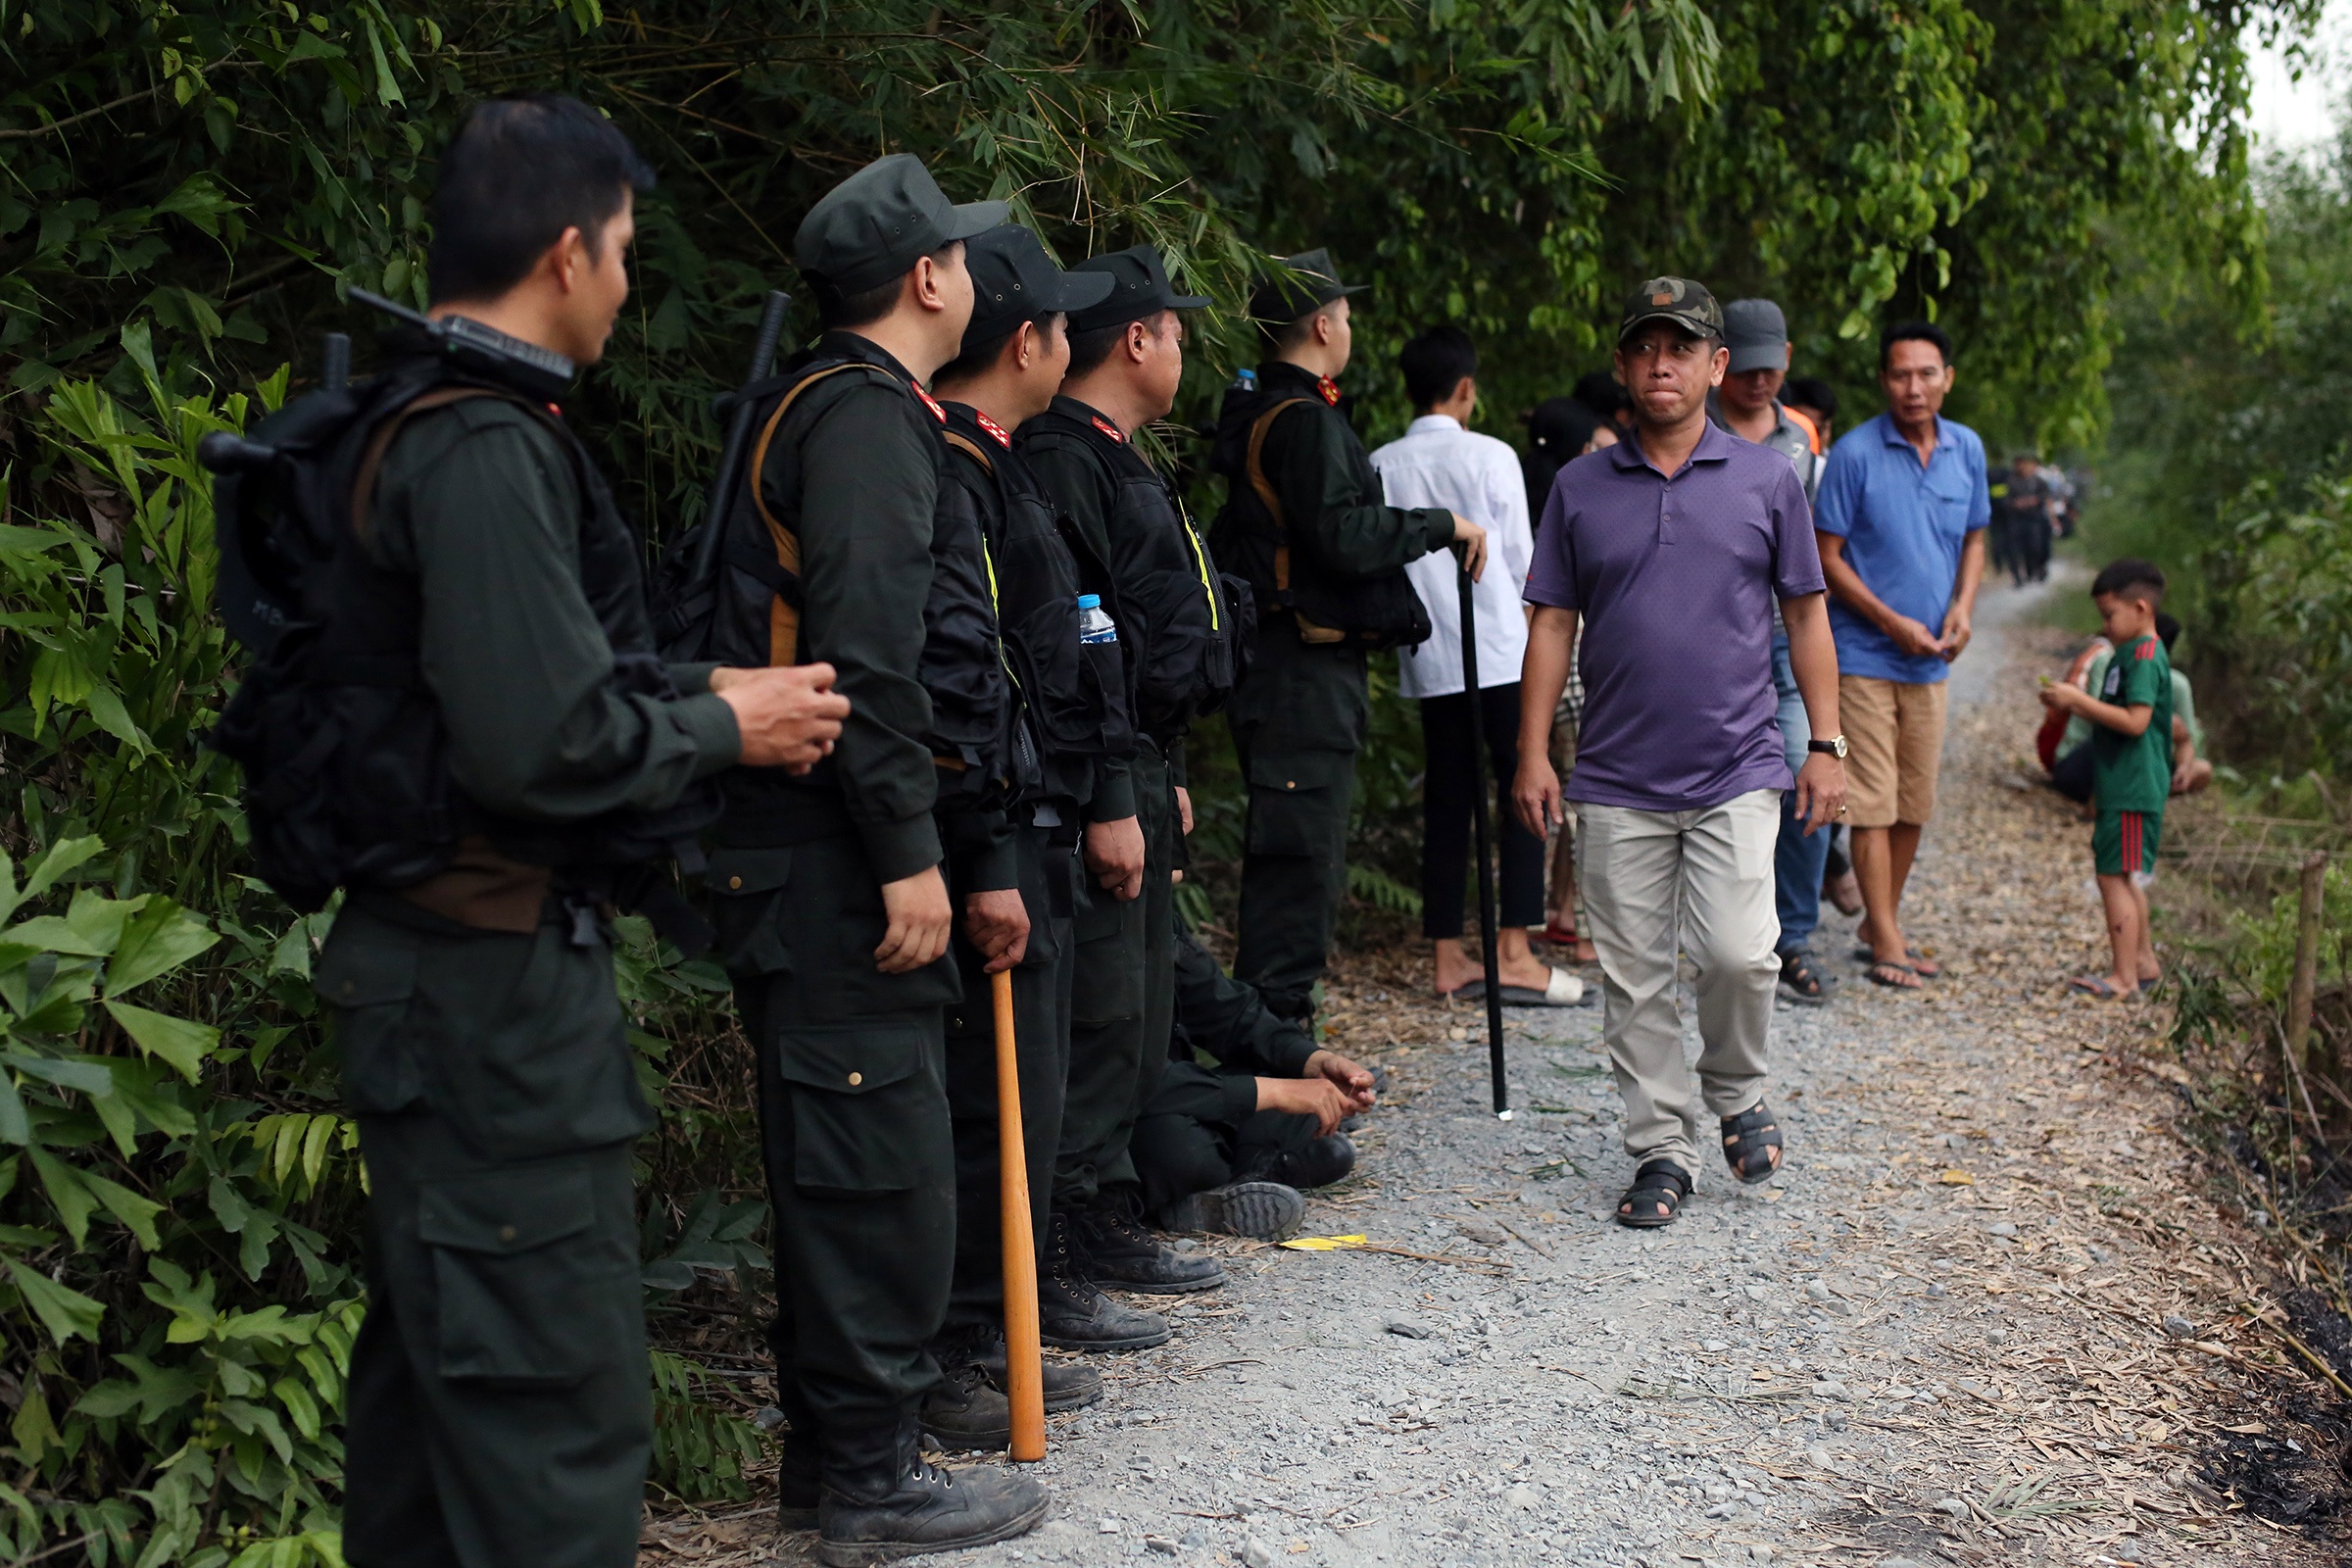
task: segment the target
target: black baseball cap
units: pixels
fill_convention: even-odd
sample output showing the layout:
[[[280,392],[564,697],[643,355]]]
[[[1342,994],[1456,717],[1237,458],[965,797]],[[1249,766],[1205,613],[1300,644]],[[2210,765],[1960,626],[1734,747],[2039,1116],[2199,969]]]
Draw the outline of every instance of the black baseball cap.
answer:
[[[1705,286],[1692,280],[1661,275],[1645,281],[1628,297],[1621,318],[1618,339],[1621,343],[1638,328],[1653,321],[1667,321],[1694,337],[1722,337],[1726,328],[1723,310]]]
[[[1002,201],[951,204],[918,159],[904,152],[879,158],[834,187],[813,206],[795,234],[796,261],[803,270],[844,295],[878,287],[909,270],[918,259],[954,241],[971,239],[1005,222],[1009,209]]]
[[[975,306],[962,343],[967,350],[990,342],[1014,330],[1022,323],[1052,313],[1070,313],[1102,303],[1116,286],[1113,277],[1102,272],[1064,271],[1047,253],[1038,235],[1024,226],[1004,223],[968,241],[965,262],[974,283]]]
[[[1729,374],[1760,369],[1785,369],[1788,363],[1789,339],[1785,318],[1779,306],[1769,299],[1739,299],[1723,306],[1724,339],[1729,352]]]
[[[1316,248],[1282,259],[1290,273],[1262,279],[1252,292],[1249,306],[1251,318],[1265,325],[1279,325],[1296,320],[1337,299],[1369,289],[1369,284],[1345,285],[1328,248]]]
[[[1160,311],[1200,309],[1211,303],[1207,298],[1176,294],[1156,247],[1147,244],[1082,262],[1070,270],[1073,275],[1108,274],[1112,281],[1111,290],[1097,304],[1072,312],[1068,325],[1073,333],[1119,325],[1156,316]]]

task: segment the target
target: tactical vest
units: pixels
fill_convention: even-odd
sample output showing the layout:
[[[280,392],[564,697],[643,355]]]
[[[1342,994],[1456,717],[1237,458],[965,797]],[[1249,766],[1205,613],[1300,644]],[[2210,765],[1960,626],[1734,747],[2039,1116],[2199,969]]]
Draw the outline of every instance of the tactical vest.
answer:
[[[1239,682],[1254,623],[1254,606],[1247,584],[1219,572],[1207,549],[1160,476],[1116,427],[1098,417],[1078,418],[1061,409],[1052,409],[1022,425],[1022,441],[1080,451],[1096,467],[1113,498],[1105,522],[1110,558],[1105,564],[1115,591],[1111,612],[1126,654],[1132,713],[1140,730],[1164,746],[1194,718],[1217,710]]]
[[[980,517],[995,568],[999,621],[1027,725],[1035,734],[1043,769],[1041,785],[1046,795],[1074,799],[1081,791],[1085,761],[1126,755],[1133,747],[1123,644],[1081,641],[1077,597],[1091,591],[1115,604],[1115,583],[1073,525],[1060,515],[1003,431],[953,406],[945,438],[955,454],[950,466]]]
[[[1003,801],[1035,771],[1034,752],[1021,734],[999,628],[993,568],[972,497],[956,481],[945,442],[937,445],[938,481],[931,544],[932,579],[924,610],[925,635],[915,676],[930,698],[932,720],[924,739],[939,772],[939,804],[952,808]],[[727,622],[706,641],[710,656],[732,663],[783,665],[802,662],[799,453],[801,440],[824,412],[826,383],[861,377],[890,386],[916,405],[926,424],[944,424],[944,412],[927,396],[880,363],[821,349],[796,357],[779,377],[750,394],[762,404],[774,399],[760,420],[743,493],[727,519],[721,558],[735,568],[729,588],[717,596]],[[779,455],[782,512],[770,508],[763,480],[772,452]],[[829,760],[809,776],[831,782]],[[750,785],[730,779],[730,795]]]
[[[410,889],[450,868],[464,844],[483,840],[508,860],[553,869],[569,889],[627,899],[649,864],[673,858],[699,869],[698,832],[718,814],[716,787],[700,782],[666,809],[617,809],[569,823],[504,817],[474,803],[451,776],[446,729],[421,668],[422,591],[415,575],[379,564],[366,544],[380,464],[409,423],[460,402],[491,397],[519,407],[554,437],[571,464],[580,497],[579,584],[612,651],[614,691],[668,700],[678,695],[652,644],[638,541],[579,440],[551,409],[505,387],[454,373],[440,361],[408,362],[348,392],[313,394],[349,401],[333,428],[301,429],[320,422],[305,398],[249,432],[283,453],[273,469],[224,484],[217,523],[241,563],[260,563],[268,591],[280,608],[283,629],[232,697],[208,742],[242,766],[252,852],[263,879],[299,910],[321,908],[335,888]]]
[[[1264,447],[1278,419],[1345,418],[1321,399],[1238,388],[1229,391],[1221,410],[1211,466],[1228,480],[1228,500],[1212,525],[1211,540],[1219,558],[1241,567],[1264,606],[1290,614],[1300,641],[1311,645],[1346,644],[1370,651],[1416,646],[1432,636],[1432,623],[1415,588],[1400,567],[1364,576],[1343,575],[1325,568],[1293,530],[1298,520],[1287,516],[1279,494],[1263,466]],[[1373,498],[1382,495],[1380,481],[1357,444],[1362,487]]]

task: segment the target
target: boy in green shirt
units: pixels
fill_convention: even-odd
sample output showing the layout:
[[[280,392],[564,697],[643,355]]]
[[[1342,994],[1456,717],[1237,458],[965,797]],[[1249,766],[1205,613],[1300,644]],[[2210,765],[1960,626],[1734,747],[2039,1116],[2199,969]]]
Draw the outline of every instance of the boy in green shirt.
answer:
[[[2104,977],[2075,977],[2073,987],[2105,1000],[2121,999],[2151,988],[2160,974],[2151,940],[2147,894],[2173,773],[2174,694],[2169,657],[2156,631],[2157,612],[2166,586],[2162,571],[2149,562],[2128,559],[2112,563],[2095,577],[2091,592],[2114,653],[2094,694],[2063,684],[2045,684],[2040,695],[2045,706],[2078,715],[2092,724],[2093,858],[2113,951],[2113,969]]]

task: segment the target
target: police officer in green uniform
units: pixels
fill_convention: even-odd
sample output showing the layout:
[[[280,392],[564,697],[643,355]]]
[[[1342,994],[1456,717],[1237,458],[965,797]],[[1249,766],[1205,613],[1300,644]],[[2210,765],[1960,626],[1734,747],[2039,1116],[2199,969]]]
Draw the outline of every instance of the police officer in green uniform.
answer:
[[[955,944],[965,999],[948,1010],[947,1083],[956,1140],[957,1212],[956,1265],[946,1329],[934,1348],[947,1380],[925,1402],[924,1428],[943,1442],[1001,1447],[1006,1441],[998,1092],[990,975],[1009,968],[1034,1235],[1043,1256],[1069,1059],[1074,947],[1071,926],[1080,829],[1097,799],[1099,773],[1133,751],[1120,648],[1082,639],[1081,596],[1105,590],[1102,572],[1083,567],[1060,531],[1058,514],[1014,446],[1011,432],[1050,404],[1068,365],[1067,314],[1100,303],[1113,286],[1107,275],[1063,272],[1031,230],[1009,223],[970,240],[964,253],[976,302],[958,356],[932,383],[946,413],[951,476],[975,506],[990,557],[1006,660],[1018,678],[1022,749],[1036,760],[1010,808],[1015,874],[1028,921],[1025,947],[988,944],[984,927]],[[1077,1408],[1101,1398],[1102,1377],[1082,1364],[1047,1361],[1044,1390],[1048,1411]]]
[[[1230,498],[1214,535],[1219,561],[1247,576],[1259,609],[1254,660],[1227,713],[1250,793],[1235,977],[1256,987],[1277,1014],[1310,1018],[1345,880],[1346,843],[1356,759],[1367,729],[1367,656],[1427,635],[1402,565],[1459,541],[1473,574],[1484,568],[1485,530],[1446,509],[1398,509],[1385,504],[1380,480],[1343,407],[1338,380],[1351,357],[1350,295],[1327,250],[1287,257],[1286,270],[1254,290],[1250,309],[1272,352],[1250,385],[1231,389],[1222,408],[1212,465],[1229,480]]]
[[[759,404],[759,436],[742,499],[774,548],[780,589],[770,607],[770,662],[828,662],[854,707],[834,755],[803,780],[732,774],[712,863],[727,966],[760,1068],[762,1128],[774,1220],[779,1401],[791,1425],[780,1477],[780,1521],[818,1524],[821,1560],[844,1565],[998,1541],[1032,1528],[1048,1505],[1042,1485],[997,1470],[941,1471],[919,1459],[918,1411],[941,1378],[929,1349],[946,1314],[956,1238],[955,1165],[941,1010],[964,998],[949,944],[956,915],[944,867],[957,821],[984,823],[1002,704],[992,617],[963,549],[970,508],[946,475],[945,415],[921,384],[958,352],[973,301],[963,243],[1004,221],[1003,203],[950,204],[915,158],[881,158],[825,195],[798,228],[795,249],[825,328],[815,345],[788,362]],[[1028,928],[1021,901],[982,830],[966,891],[988,896],[965,919],[995,956],[1012,953]]]
[[[1213,1258],[1176,1253],[1145,1229],[1128,1143],[1164,1061],[1173,1017],[1172,875],[1181,864],[1183,739],[1195,714],[1220,703],[1232,685],[1233,609],[1209,558],[1169,486],[1132,444],[1139,429],[1170,412],[1182,373],[1183,314],[1209,302],[1175,292],[1158,253],[1148,245],[1080,263],[1075,273],[1109,275],[1114,287],[1102,302],[1071,314],[1071,366],[1059,396],[1018,432],[1018,447],[1072,523],[1083,550],[1107,570],[1110,590],[1103,602],[1125,655],[1138,739],[1127,780],[1145,840],[1140,897],[1127,897],[1113,869],[1081,879],[1074,921],[1078,951],[1069,1085],[1054,1196],[1049,1278],[1040,1288],[1047,1339],[1081,1349],[1127,1349],[1164,1341],[1165,1321],[1112,1303],[1100,1286],[1176,1294],[1218,1287],[1225,1277]]]
[[[452,371],[411,353],[387,368],[432,385],[380,426],[353,481],[356,546],[324,641],[407,672],[403,681],[366,683],[361,707],[381,713],[386,692],[417,705],[422,727],[373,733],[439,736],[439,755],[345,759],[344,774],[448,791],[462,836],[440,845],[423,881],[352,878],[316,975],[331,1015],[370,1182],[365,1238],[369,1308],[350,1367],[343,1550],[356,1568],[541,1561],[623,1568],[634,1562],[653,1426],[630,1172],[632,1141],[654,1122],[638,1089],[603,916],[620,841],[697,820],[685,804],[730,764],[808,766],[822,755],[847,710],[826,668],[657,671],[634,539],[591,464],[535,383]],[[580,365],[597,361],[626,293],[633,196],[653,175],[612,122],[571,99],[533,97],[479,105],[444,156],[435,198],[430,278],[436,317],[461,316]],[[331,701],[338,675],[320,667],[309,689]],[[359,848],[358,863],[384,862],[390,843]]]

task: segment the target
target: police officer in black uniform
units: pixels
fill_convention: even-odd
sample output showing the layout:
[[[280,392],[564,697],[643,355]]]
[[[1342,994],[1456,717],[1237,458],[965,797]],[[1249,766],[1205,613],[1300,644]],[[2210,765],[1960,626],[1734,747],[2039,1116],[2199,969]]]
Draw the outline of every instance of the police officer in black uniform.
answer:
[[[1163,1321],[1111,1304],[1099,1286],[1176,1294],[1218,1287],[1225,1277],[1214,1259],[1168,1250],[1145,1226],[1128,1142],[1164,1063],[1173,1018],[1172,878],[1181,863],[1183,739],[1194,716],[1218,705],[1230,691],[1238,646],[1235,604],[1171,488],[1133,445],[1138,431],[1170,411],[1182,373],[1183,314],[1208,302],[1175,292],[1157,251],[1147,245],[1080,263],[1075,272],[1107,274],[1114,286],[1102,303],[1072,313],[1070,371],[1050,409],[1022,425],[1017,443],[1090,556],[1107,569],[1110,591],[1102,599],[1124,652],[1138,737],[1128,781],[1145,841],[1140,897],[1127,898],[1112,869],[1080,880],[1075,919],[1078,953],[1069,1087],[1054,1188],[1050,1278],[1041,1289],[1046,1336],[1054,1343],[1091,1349],[1136,1348],[1167,1338]]]
[[[950,204],[915,158],[894,154],[868,166],[821,198],[799,228],[795,248],[826,329],[813,347],[789,361],[760,403],[760,430],[743,498],[773,546],[779,589],[770,607],[770,662],[830,662],[854,708],[834,755],[803,781],[733,775],[712,864],[728,968],[760,1067],[763,1138],[775,1222],[779,1400],[791,1424],[780,1479],[782,1522],[819,1524],[821,1560],[846,1565],[999,1541],[1033,1527],[1048,1505],[1042,1485],[999,1470],[940,1471],[918,1457],[919,1411],[941,1377],[928,1347],[944,1324],[956,1241],[955,1167],[941,1009],[964,1000],[951,940],[950,870],[965,894],[965,931],[990,958],[1019,958],[1029,930],[998,796],[1007,774],[1005,683],[968,493],[948,478],[945,414],[921,384],[958,352],[973,303],[964,243],[1004,220],[1003,203]]]
[[[965,1001],[948,1011],[948,1088],[956,1137],[957,1214],[956,1268],[946,1330],[935,1348],[948,1381],[925,1404],[925,1429],[945,1441],[997,1447],[1006,1442],[998,1093],[989,974],[1010,968],[1034,1236],[1043,1255],[1068,1068],[1075,954],[1071,926],[1080,829],[1097,801],[1099,777],[1133,752],[1120,647],[1083,641],[1081,595],[1106,591],[1105,572],[1081,564],[1062,532],[1057,512],[1014,447],[1012,431],[1048,407],[1068,366],[1067,313],[1101,303],[1113,286],[1107,275],[1063,272],[1029,228],[1005,224],[965,246],[976,304],[957,358],[936,375],[933,386],[946,411],[951,474],[975,507],[988,548],[1007,662],[1017,677],[1023,743],[1037,763],[1011,809],[1016,878],[1029,920],[1025,952],[988,955],[972,940],[956,943]],[[1075,1362],[1047,1361],[1044,1388],[1048,1411],[1076,1408],[1101,1397],[1101,1375]]]
[[[368,458],[334,486],[352,497],[354,547],[338,563],[318,647],[406,678],[345,685],[323,664],[287,686],[280,667],[250,678],[235,716],[314,699],[346,719],[412,703],[417,725],[344,729],[347,747],[416,741],[415,753],[338,756],[330,771],[369,787],[380,811],[358,813],[382,839],[342,846],[353,865],[418,856],[426,875],[352,878],[315,978],[330,1012],[370,1180],[365,1239],[369,1305],[349,1371],[343,1548],[356,1568],[549,1561],[621,1568],[634,1563],[653,1422],[630,1171],[632,1140],[651,1127],[617,1000],[604,904],[616,890],[616,847],[707,821],[708,777],[733,764],[806,767],[822,756],[847,710],[822,663],[786,671],[670,667],[655,662],[635,537],[536,377],[500,375],[494,351],[460,370],[400,343],[381,386],[416,375],[423,389],[370,433]],[[539,96],[479,105],[444,156],[434,202],[433,316],[468,318],[532,350],[594,364],[626,294],[633,195],[653,174],[611,122],[571,99]],[[411,805],[443,806],[458,826],[430,844],[398,839]],[[247,752],[250,784],[267,788],[270,758]]]
[[[1327,250],[1289,256],[1285,272],[1260,284],[1250,307],[1273,353],[1250,386],[1232,389],[1224,402],[1212,463],[1231,488],[1214,536],[1220,561],[1247,576],[1260,611],[1253,662],[1227,712],[1250,800],[1235,977],[1258,988],[1270,1008],[1291,1019],[1310,1018],[1345,881],[1347,833],[1357,758],[1368,720],[1367,659],[1371,652],[1426,638],[1428,624],[1401,567],[1424,554],[1461,542],[1473,575],[1484,568],[1486,531],[1444,508],[1400,509],[1384,504],[1382,484],[1344,408],[1338,380],[1351,356],[1350,295]]]

